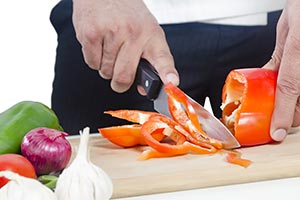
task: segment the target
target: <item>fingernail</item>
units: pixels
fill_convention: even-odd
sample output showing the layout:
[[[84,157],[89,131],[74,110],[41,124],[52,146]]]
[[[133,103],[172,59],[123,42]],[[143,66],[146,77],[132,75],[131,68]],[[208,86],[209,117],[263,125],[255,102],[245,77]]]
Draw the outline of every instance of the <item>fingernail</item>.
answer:
[[[284,129],[278,129],[274,131],[271,136],[273,140],[277,141],[281,141],[286,137],[287,133],[288,132]]]
[[[179,79],[177,75],[173,73],[170,73],[166,75],[166,78],[167,82],[171,82],[175,85],[178,85],[179,83]]]

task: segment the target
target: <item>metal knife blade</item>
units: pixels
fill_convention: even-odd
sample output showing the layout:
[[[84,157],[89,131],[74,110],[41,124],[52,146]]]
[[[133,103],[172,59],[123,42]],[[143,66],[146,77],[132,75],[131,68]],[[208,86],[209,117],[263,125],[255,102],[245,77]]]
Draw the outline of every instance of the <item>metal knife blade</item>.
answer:
[[[141,59],[137,71],[137,83],[143,87],[147,94],[147,98],[153,101],[154,109],[160,113],[166,115],[170,117],[170,112],[169,114],[167,99],[167,95],[164,90],[164,86],[153,66],[145,59]],[[224,144],[224,148],[229,149],[241,147],[239,143],[236,139],[223,123],[214,116],[202,106],[194,100],[188,96],[190,102],[197,113],[198,119],[203,129],[209,137],[216,139],[220,141]]]

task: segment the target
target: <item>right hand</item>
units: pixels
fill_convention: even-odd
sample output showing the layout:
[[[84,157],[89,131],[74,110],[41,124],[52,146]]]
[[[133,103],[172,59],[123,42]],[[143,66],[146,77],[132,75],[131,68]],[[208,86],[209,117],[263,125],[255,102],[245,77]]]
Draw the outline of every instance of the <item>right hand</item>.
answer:
[[[300,1],[296,0],[287,0],[283,11],[277,25],[277,30],[276,43],[272,58],[264,67],[277,71],[278,71],[278,75],[274,109],[272,116],[270,131],[270,134],[273,140],[278,141],[282,141],[287,135],[291,127],[296,127],[300,126],[300,56],[300,34],[299,36],[300,28]]]
[[[179,82],[179,77],[174,65],[174,61],[169,49],[164,32],[161,27],[142,1],[143,0],[73,0],[73,22],[77,38],[81,45],[85,61],[91,69],[98,70],[101,77],[105,79],[111,79],[111,88],[117,92],[124,92],[130,88],[135,78],[136,68],[141,57],[147,59],[155,68],[158,72],[160,77],[164,83],[171,82],[178,86]]]

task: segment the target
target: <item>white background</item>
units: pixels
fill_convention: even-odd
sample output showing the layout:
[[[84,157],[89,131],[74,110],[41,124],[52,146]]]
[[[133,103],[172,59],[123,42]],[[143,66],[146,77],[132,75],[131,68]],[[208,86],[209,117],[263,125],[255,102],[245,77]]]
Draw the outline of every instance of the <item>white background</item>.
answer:
[[[59,0],[2,0],[0,3],[0,113],[19,101],[28,100],[39,101],[50,106],[50,101],[52,86],[52,81],[54,74],[54,68],[56,45],[57,45],[56,34],[49,20],[50,11]]]
[[[50,107],[50,101],[55,58],[56,40],[56,34],[50,23],[49,18],[50,12],[52,8],[59,0],[2,0],[0,3],[0,113],[17,102],[24,100],[31,100],[43,102]],[[187,191],[181,195],[177,193],[150,198],[144,197],[140,199],[200,199],[200,197],[210,199],[255,199],[252,197],[280,199],[287,197],[299,198],[299,185],[300,183],[299,178],[294,181],[291,180],[261,184],[250,184],[213,189],[201,190],[193,192]]]

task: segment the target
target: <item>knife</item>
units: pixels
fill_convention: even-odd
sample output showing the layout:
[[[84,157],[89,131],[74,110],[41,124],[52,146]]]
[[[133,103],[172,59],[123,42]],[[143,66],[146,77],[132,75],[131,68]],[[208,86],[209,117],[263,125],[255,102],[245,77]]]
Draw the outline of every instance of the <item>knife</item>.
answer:
[[[164,86],[158,74],[153,66],[145,59],[141,59],[138,66],[137,71],[137,84],[143,87],[146,93],[146,97],[154,103],[154,109],[160,113],[171,117],[168,108],[167,95],[164,90]],[[224,124],[202,106],[194,100],[188,96],[187,96],[197,115],[202,128],[206,133],[210,137],[218,140],[222,142],[225,149],[231,149],[240,147],[240,144]]]

